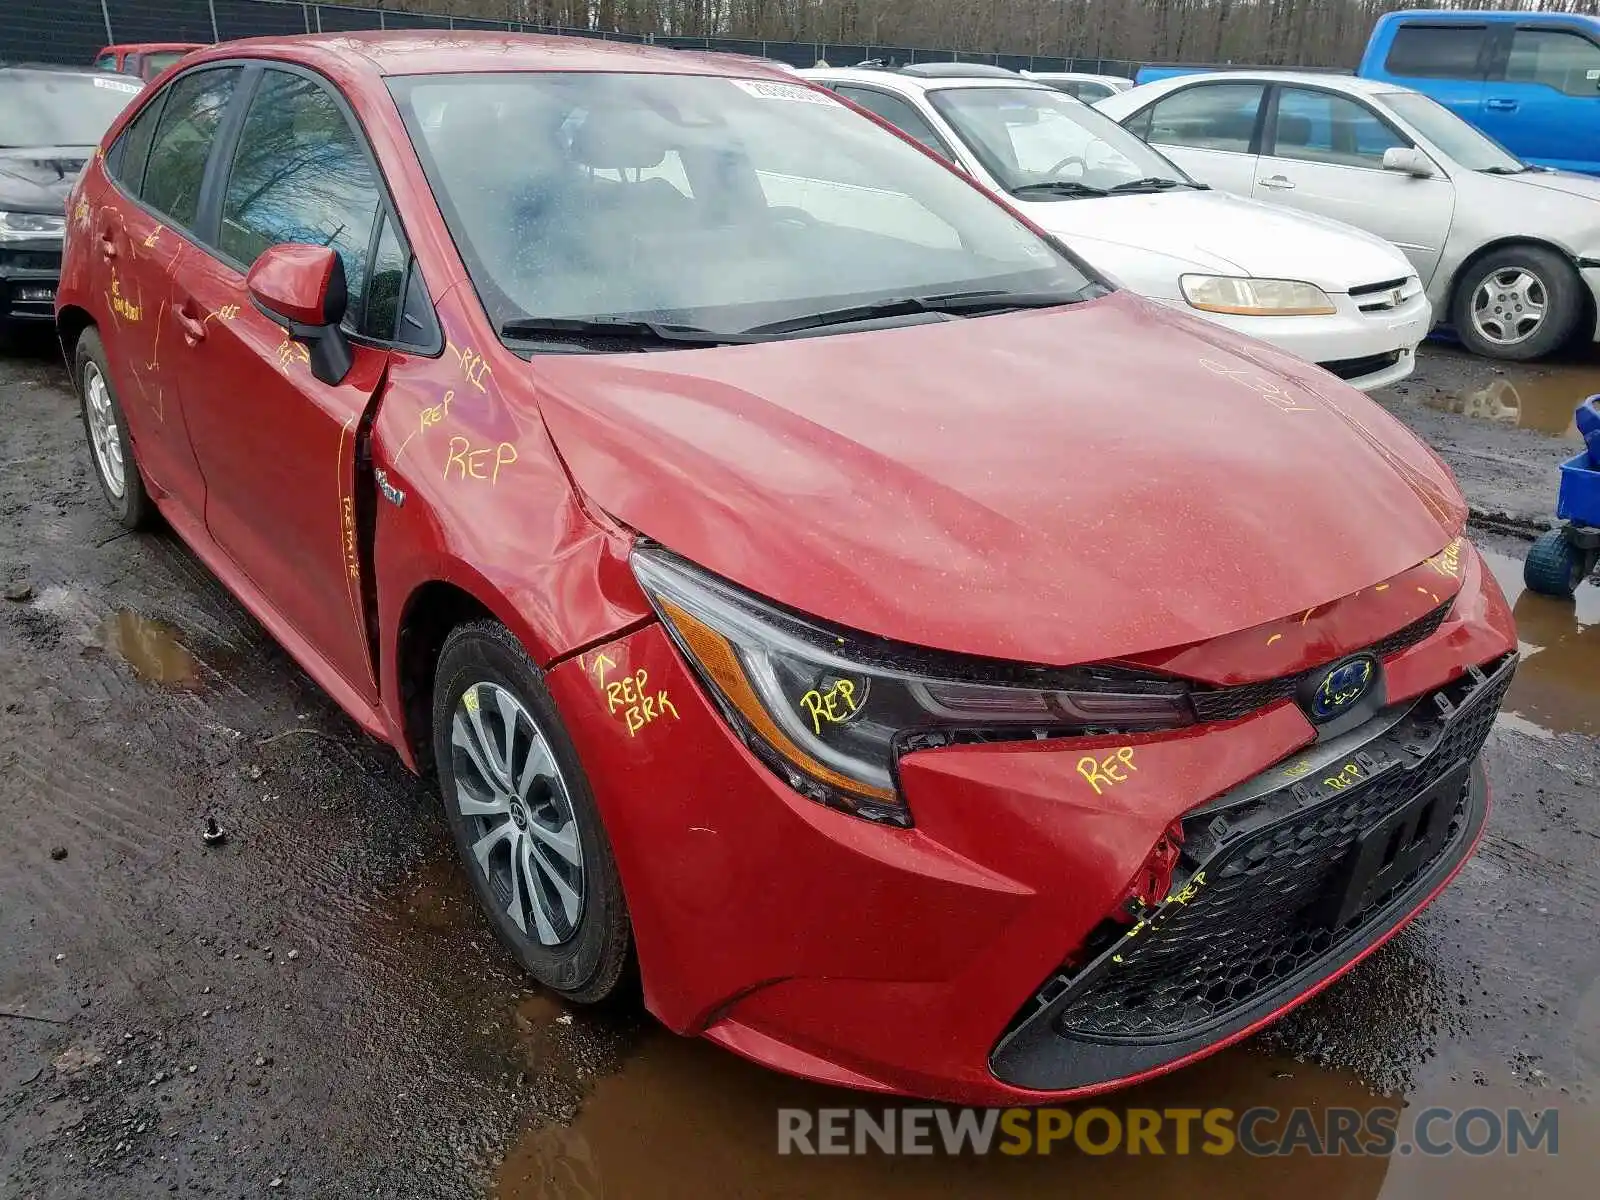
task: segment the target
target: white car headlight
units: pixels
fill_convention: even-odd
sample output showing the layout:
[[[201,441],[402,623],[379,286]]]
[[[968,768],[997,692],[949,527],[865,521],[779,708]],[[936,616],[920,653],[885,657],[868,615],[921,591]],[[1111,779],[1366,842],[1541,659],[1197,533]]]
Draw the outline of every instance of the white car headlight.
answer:
[[[0,211],[0,242],[19,241],[62,237],[66,227],[66,218],[64,214]]]
[[[1198,275],[1183,275],[1179,281],[1184,297],[1190,305],[1203,311],[1232,315],[1259,316],[1291,316],[1332,315],[1337,311],[1329,296],[1321,289],[1309,283],[1290,280]]]

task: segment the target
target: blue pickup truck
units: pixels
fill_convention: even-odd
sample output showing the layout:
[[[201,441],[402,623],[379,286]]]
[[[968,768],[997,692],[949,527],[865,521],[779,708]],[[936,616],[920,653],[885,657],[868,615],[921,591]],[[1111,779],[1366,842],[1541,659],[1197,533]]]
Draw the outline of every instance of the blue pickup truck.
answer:
[[[1540,165],[1600,175],[1600,18],[1569,13],[1505,11],[1415,10],[1390,13],[1377,20],[1356,75],[1393,82],[1427,94],[1485,132],[1522,159]],[[1135,83],[1142,84],[1175,75],[1230,69],[1226,66],[1151,64],[1138,72]]]
[[[1504,11],[1415,11],[1390,13],[1377,20],[1357,73],[1364,77],[1395,82],[1426,93],[1490,135],[1521,158],[1537,164],[1600,175],[1600,17],[1564,13]]]

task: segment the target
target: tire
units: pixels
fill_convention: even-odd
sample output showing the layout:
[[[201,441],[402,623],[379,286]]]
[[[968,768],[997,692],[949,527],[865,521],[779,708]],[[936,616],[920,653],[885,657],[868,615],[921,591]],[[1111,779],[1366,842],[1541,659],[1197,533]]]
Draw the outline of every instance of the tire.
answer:
[[[1468,265],[1458,278],[1451,306],[1451,321],[1462,343],[1475,354],[1508,361],[1529,361],[1544,357],[1565,345],[1573,336],[1584,309],[1583,286],[1572,264],[1555,251],[1533,245],[1514,245],[1497,249]],[[1542,306],[1542,318],[1531,322],[1526,313],[1535,302]]]
[[[456,627],[445,640],[436,675],[433,709],[433,746],[448,823],[477,898],[497,936],[533,978],[575,1003],[595,1004],[617,991],[632,962],[631,924],[610,844],[585,774],[541,675],[515,637],[497,622],[483,621]],[[510,755],[512,771],[505,771],[504,732],[513,721],[516,727]]]
[[[113,386],[104,348],[96,329],[88,328],[79,337],[74,354],[74,378],[78,388],[83,423],[94,471],[102,492],[117,521],[130,531],[149,527],[156,519],[156,510],[142,480],[129,435],[124,410]]]
[[[1524,581],[1529,590],[1548,596],[1571,599],[1588,573],[1590,562],[1587,554],[1571,544],[1561,528],[1545,531],[1534,543],[1525,560]]]

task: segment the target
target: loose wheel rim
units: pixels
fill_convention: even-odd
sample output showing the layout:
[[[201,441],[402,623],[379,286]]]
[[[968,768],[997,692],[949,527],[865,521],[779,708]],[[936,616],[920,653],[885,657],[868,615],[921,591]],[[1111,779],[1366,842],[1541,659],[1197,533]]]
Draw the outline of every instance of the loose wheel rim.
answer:
[[[83,384],[93,452],[103,481],[108,491],[119,501],[125,494],[126,478],[119,428],[110,392],[99,366],[91,361],[85,367]]]
[[[1536,334],[1543,323],[1549,306],[1548,291],[1543,280],[1527,268],[1507,267],[1492,272],[1479,283],[1473,295],[1471,318],[1475,331],[1488,342],[1502,346],[1512,346],[1525,342]]]
[[[585,889],[581,835],[567,784],[550,748],[549,740],[520,700],[501,685],[483,680],[468,687],[457,702],[452,719],[451,738],[454,803],[469,829],[471,856],[501,908],[521,932],[545,946],[559,946],[574,937],[584,911]]]

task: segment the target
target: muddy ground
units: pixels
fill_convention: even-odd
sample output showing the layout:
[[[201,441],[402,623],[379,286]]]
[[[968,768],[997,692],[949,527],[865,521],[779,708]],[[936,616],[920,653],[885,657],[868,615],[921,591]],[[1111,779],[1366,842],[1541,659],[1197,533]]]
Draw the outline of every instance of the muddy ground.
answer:
[[[1600,1160],[1600,940],[1593,922],[1600,893],[1600,589],[1586,585],[1575,607],[1521,594],[1515,604],[1527,656],[1486,755],[1497,803],[1482,850],[1451,889],[1387,949],[1264,1037],[1118,1099],[1132,1105],[1292,1103],[1557,1106],[1562,1140],[1558,1158],[1091,1158],[1073,1153],[1026,1159],[778,1158],[775,1108],[851,1104],[853,1097],[768,1074],[707,1044],[668,1037],[635,1012],[575,1013],[525,985],[472,909],[433,796],[348,722],[171,535],[122,535],[105,514],[90,474],[74,398],[47,342],[0,357],[0,933],[0,1197],[314,1196],[562,1198],[1121,1195],[1371,1197],[1590,1196]],[[1600,360],[1504,370],[1431,346],[1416,377],[1379,400],[1429,438],[1460,476],[1478,519],[1474,533],[1510,593],[1519,592],[1523,542],[1506,533],[1547,523],[1575,399],[1600,388]],[[211,819],[227,835],[213,846],[203,836]]]

